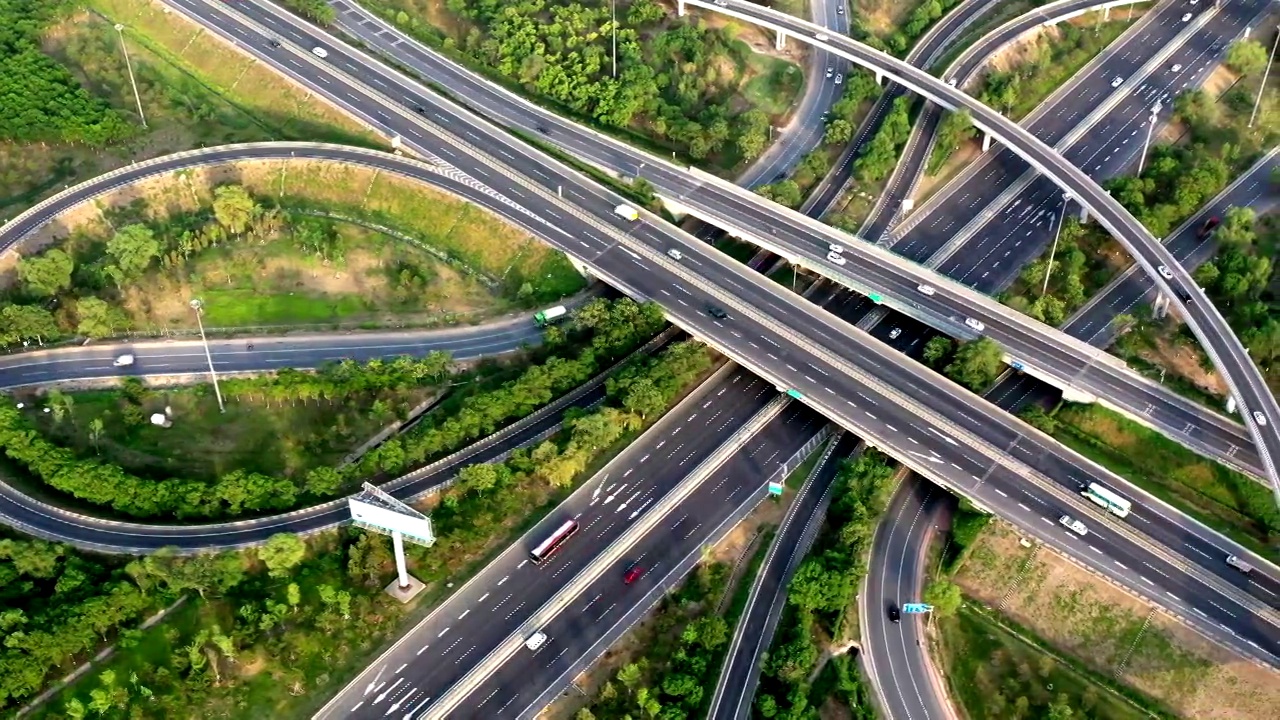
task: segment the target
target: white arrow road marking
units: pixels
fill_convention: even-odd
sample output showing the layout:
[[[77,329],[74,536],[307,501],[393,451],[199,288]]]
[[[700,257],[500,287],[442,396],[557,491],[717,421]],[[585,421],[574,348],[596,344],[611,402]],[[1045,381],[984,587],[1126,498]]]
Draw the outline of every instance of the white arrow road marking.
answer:
[[[923,459],[929,462],[938,463],[942,463],[942,460],[938,457],[926,455],[915,451],[908,451],[909,454],[914,455]]]
[[[404,682],[404,678],[398,678],[396,682],[376,697],[374,701],[375,705],[382,701],[393,690],[400,684]]]
[[[937,430],[932,427],[927,427],[927,429],[940,437],[952,445],[958,445],[958,443],[954,440],[945,434]]]
[[[375,689],[382,674],[386,668],[385,663],[379,670],[375,677],[367,686],[363,694],[366,696]]]

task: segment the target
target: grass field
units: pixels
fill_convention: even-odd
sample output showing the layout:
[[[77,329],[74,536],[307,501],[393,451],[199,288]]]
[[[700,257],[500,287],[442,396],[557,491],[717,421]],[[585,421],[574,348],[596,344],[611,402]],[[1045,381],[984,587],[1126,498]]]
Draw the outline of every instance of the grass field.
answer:
[[[1222,465],[1204,458],[1162,435],[1106,409],[1092,405],[1066,405],[1056,413],[1059,425],[1054,437],[1148,491],[1236,540],[1273,559],[1280,559],[1280,517],[1269,488]]]
[[[210,386],[151,390],[142,404],[144,422],[138,424],[127,421],[127,402],[119,391],[86,391],[71,394],[74,404],[68,416],[56,423],[52,413],[32,416],[43,435],[83,456],[95,456],[145,477],[165,478],[171,476],[210,480],[235,470],[267,474],[296,476],[315,466],[336,466],[342,458],[395,419],[394,412],[408,409],[430,395],[428,387],[391,394],[379,405],[370,397],[353,395],[333,400],[277,403],[254,397],[226,397],[226,414],[220,413]],[[172,408],[173,427],[164,428],[148,424],[144,418],[167,407]],[[94,441],[92,429],[94,419],[102,420],[102,435]]]
[[[1225,720],[1270,719],[1280,700],[1280,686],[1273,673],[1222,649],[1177,621],[1153,611],[1152,606],[1037,545],[1022,546],[1017,531],[1002,522],[990,523],[954,577],[967,597],[967,601],[991,608],[1004,604],[999,614],[1024,638],[1057,654],[1054,669],[1064,666],[1088,673],[1100,705],[1108,694],[1121,695],[1105,701],[1109,707],[1133,703],[1154,714],[1170,714],[1198,720]],[[991,681],[1023,683],[1018,677],[1036,675],[1036,664],[1029,674],[1009,662],[1001,665],[1015,669],[1013,675],[992,673]],[[1010,642],[988,627],[979,631],[996,637],[982,642],[1006,645]],[[973,660],[962,660],[974,677],[979,670]],[[966,688],[956,677],[952,689],[965,694]]]
[[[749,78],[742,88],[742,94],[750,102],[769,115],[780,116],[786,114],[799,96],[804,84],[804,75],[800,67],[795,64],[782,59],[755,53],[746,54]]]
[[[947,679],[951,696],[970,720],[997,719],[1020,716],[1043,717],[1049,705],[1063,695],[1070,707],[1098,720],[1139,720],[1150,715],[1127,698],[1106,688],[1105,680],[1062,660],[1009,628],[996,616],[972,605],[963,607],[955,616],[937,620],[938,642],[942,658],[940,670]],[[1024,701],[1027,709],[1020,715],[1017,710]]]
[[[8,217],[49,193],[130,162],[205,145],[266,140],[320,140],[383,147],[385,142],[331,107],[315,100],[275,73],[170,12],[162,12],[162,4],[139,0],[86,0],[87,9],[47,32],[43,49],[69,67],[86,87],[136,123],[140,123],[114,23],[122,23],[147,125],[137,136],[117,146],[93,148],[79,146],[0,144],[0,218]]]

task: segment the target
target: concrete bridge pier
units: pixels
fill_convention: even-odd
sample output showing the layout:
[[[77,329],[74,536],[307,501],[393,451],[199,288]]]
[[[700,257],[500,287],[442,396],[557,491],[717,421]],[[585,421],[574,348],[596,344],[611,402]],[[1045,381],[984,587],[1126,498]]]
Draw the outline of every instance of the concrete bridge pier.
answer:
[[[683,0],[677,0],[677,10],[678,16],[683,17],[686,13],[686,9],[685,4]]]
[[[986,152],[989,151],[992,141],[993,136],[989,133],[983,133],[982,152]]]
[[[1161,292],[1157,297],[1153,304],[1153,315],[1158,319],[1164,319],[1168,314],[1170,303],[1170,298]]]

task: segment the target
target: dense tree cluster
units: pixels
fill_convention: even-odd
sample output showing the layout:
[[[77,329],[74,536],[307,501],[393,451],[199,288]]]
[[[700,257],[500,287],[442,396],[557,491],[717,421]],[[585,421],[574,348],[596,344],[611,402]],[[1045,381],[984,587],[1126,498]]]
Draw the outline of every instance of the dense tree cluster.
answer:
[[[304,17],[313,20],[322,25],[330,25],[336,17],[334,7],[325,0],[281,0],[281,4],[297,12]]]
[[[27,142],[61,142],[99,145],[124,138],[134,132],[129,124],[105,102],[95,97],[81,87],[71,72],[41,51],[40,38],[45,29],[76,7],[68,0],[0,0],[0,109],[0,140]]]
[[[210,483],[184,478],[151,479],[139,477],[118,466],[79,456],[41,437],[13,404],[0,406],[0,442],[7,456],[56,490],[137,518],[170,515],[186,518],[218,518],[292,507],[301,496],[329,497],[363,476],[399,473],[496,431],[500,426],[528,414],[590,378],[609,361],[621,357],[657,333],[664,323],[659,309],[625,299],[613,303],[597,299],[580,310],[563,333],[568,348],[584,348],[574,360],[552,356],[498,387],[466,397],[456,412],[438,421],[428,420],[386,442],[342,470],[329,467],[314,468],[302,480],[241,471],[230,472]],[[267,380],[229,380],[228,392],[264,392],[275,398],[301,399],[429,385],[442,379],[450,364],[447,355],[436,353],[419,360],[408,358],[364,364],[338,363],[315,374],[284,371]],[[698,363],[677,352],[684,365],[668,359],[663,371],[674,377]],[[650,408],[641,392],[636,390],[636,406]],[[660,379],[653,384],[668,392],[670,384]]]
[[[1255,231],[1256,215],[1249,207],[1231,207],[1223,216],[1221,225],[1214,231],[1214,239],[1218,245],[1217,255],[1194,272],[1195,279],[1214,299],[1216,305],[1224,310],[1230,322],[1241,334],[1241,339],[1257,362],[1269,370],[1280,356],[1280,315],[1277,311],[1275,295],[1269,290],[1275,265],[1267,249],[1274,247],[1275,237],[1261,244]]]
[[[759,155],[768,140],[769,117],[741,99],[743,73],[752,50],[728,31],[671,15],[654,0],[618,0],[617,73],[614,77],[612,56],[613,22],[610,3],[599,0],[561,4],[537,0],[448,0],[445,7],[461,21],[459,35],[443,37],[444,49],[459,53],[501,78],[599,125],[638,132],[700,160],[733,149],[747,159]],[[422,20],[407,13],[405,4],[394,0],[374,0],[369,5],[423,41],[440,43],[444,30],[424,27]]]
[[[854,163],[856,178],[863,182],[877,182],[888,176],[896,165],[902,148],[910,137],[911,125],[909,114],[912,100],[910,96],[904,95],[895,100],[877,132],[866,145],[861,156]]]
[[[1105,183],[1106,189],[1157,237],[1164,237],[1184,219],[1196,211],[1225,187],[1232,173],[1230,167],[1238,158],[1230,148],[1220,154],[1210,153],[1206,147],[1183,147],[1167,145],[1159,145],[1153,148],[1140,176],[1120,176]],[[1185,93],[1175,101],[1175,107],[1181,107],[1189,102]]]
[[[926,169],[927,174],[932,175],[938,173],[959,147],[976,136],[977,130],[967,109],[962,108],[956,111],[943,111],[944,114],[936,132],[936,137]]]
[[[889,458],[873,450],[867,450],[839,470],[836,489],[823,532],[794,575],[788,587],[787,612],[766,662],[755,707],[763,717],[803,718],[810,703],[808,680],[819,655],[816,636],[835,637],[839,632],[838,621],[848,608],[867,570],[864,565],[875,528],[888,501],[896,471]],[[855,677],[846,673],[840,680],[839,687],[844,693],[856,695],[861,691]]]
[[[0,540],[0,644],[0,710],[12,706],[40,692],[53,670],[69,671],[75,659],[86,659],[99,644],[155,606],[119,569],[99,559],[76,555],[64,547],[39,540],[4,539]]]
[[[1004,352],[1000,345],[993,340],[985,336],[973,341],[961,343],[955,351],[951,361],[943,371],[949,378],[975,392],[984,392],[1006,368],[1003,359]]]

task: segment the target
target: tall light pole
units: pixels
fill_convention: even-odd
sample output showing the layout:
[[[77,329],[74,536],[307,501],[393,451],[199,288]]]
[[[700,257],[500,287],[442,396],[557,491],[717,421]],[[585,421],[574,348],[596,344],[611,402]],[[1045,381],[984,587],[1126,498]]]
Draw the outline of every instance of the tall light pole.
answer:
[[[1051,248],[1051,252],[1046,269],[1042,291],[1042,297],[1047,293],[1047,288],[1051,274],[1062,227],[1065,218],[1067,205],[1073,197],[1069,194],[1064,194],[1062,208],[1058,215],[1056,228],[1053,242]]]
[[[1158,114],[1162,108],[1161,104],[1157,102],[1152,108],[1145,142],[1141,150],[1138,161],[1137,175],[1141,175],[1144,165],[1145,157],[1148,152],[1153,132],[1154,127],[1157,121]]]
[[[1269,73],[1270,67],[1274,63],[1277,46],[1280,46],[1280,27],[1277,27],[1277,34],[1276,39],[1273,43],[1273,47],[1266,66],[1264,72],[1262,79],[1248,125],[1252,129],[1259,108]]]
[[[124,25],[118,23],[113,26],[118,34],[122,51],[133,91],[142,127],[146,129],[147,125],[134,75],[132,70],[130,57],[123,36]]]
[[[222,398],[214,364],[212,360],[210,348],[205,333],[202,322],[202,301],[198,299],[192,299],[189,303],[190,307],[195,311],[202,342],[205,352],[211,378],[217,400],[219,406],[220,412],[225,413],[225,406]]]
[[[611,0],[612,34],[612,75],[613,79],[617,80],[617,28],[616,5],[616,0]]]

